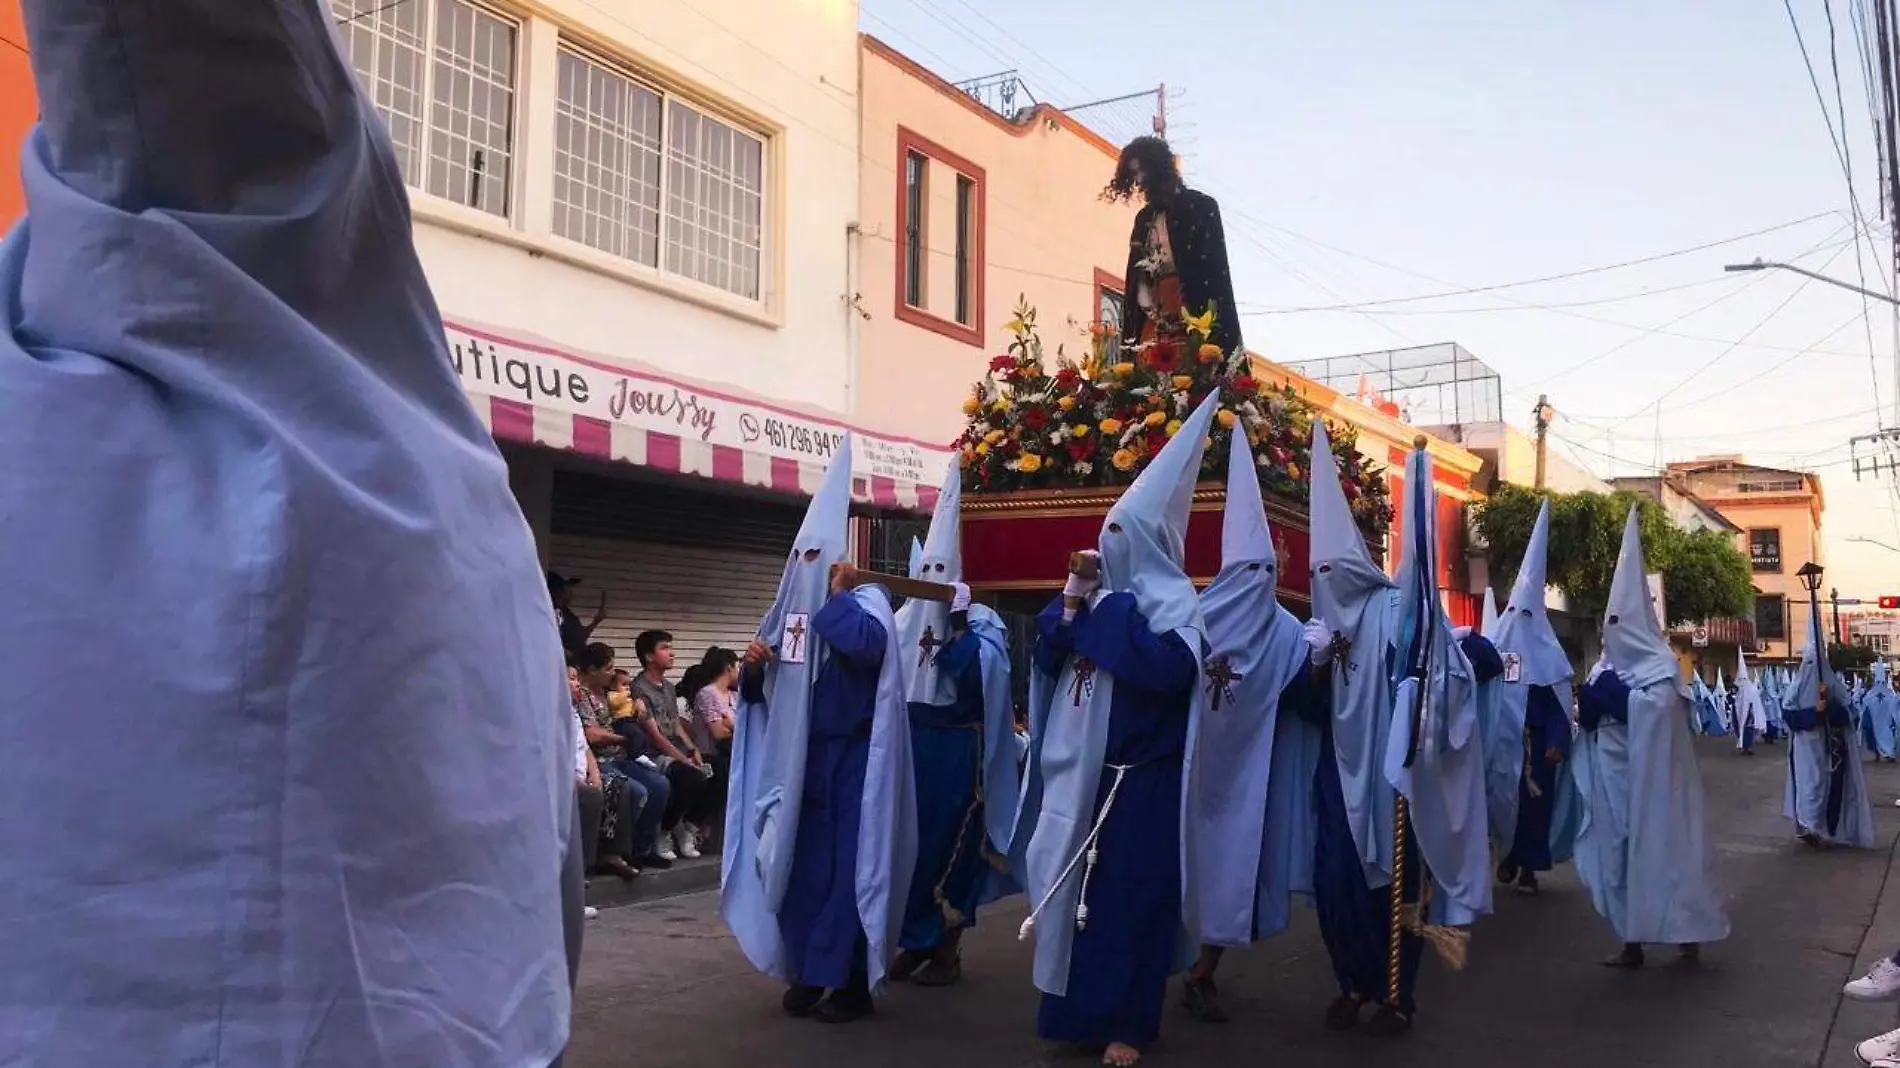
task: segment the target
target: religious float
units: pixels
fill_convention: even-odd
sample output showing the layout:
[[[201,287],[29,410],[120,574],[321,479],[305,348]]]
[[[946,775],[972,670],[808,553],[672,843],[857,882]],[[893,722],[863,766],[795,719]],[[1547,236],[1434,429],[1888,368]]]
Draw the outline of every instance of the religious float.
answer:
[[[1228,354],[1209,342],[1213,315],[1182,315],[1182,330],[1128,347],[1111,330],[1093,329],[1085,359],[1073,360],[1058,352],[1050,370],[1032,309],[1023,305],[1006,327],[1011,342],[964,401],[967,427],[956,443],[962,472],[962,558],[965,582],[999,606],[1032,613],[1061,586],[1073,550],[1093,547],[1109,508],[1209,391],[1220,391],[1222,406],[1205,457],[1185,543],[1186,571],[1201,586],[1220,570],[1224,475],[1234,434],[1253,446],[1266,508],[1280,552],[1279,593],[1302,616],[1310,603],[1307,468],[1315,409],[1291,388],[1257,381],[1244,349]],[[1357,454],[1353,427],[1329,424],[1344,491],[1376,555],[1393,515],[1384,474]]]

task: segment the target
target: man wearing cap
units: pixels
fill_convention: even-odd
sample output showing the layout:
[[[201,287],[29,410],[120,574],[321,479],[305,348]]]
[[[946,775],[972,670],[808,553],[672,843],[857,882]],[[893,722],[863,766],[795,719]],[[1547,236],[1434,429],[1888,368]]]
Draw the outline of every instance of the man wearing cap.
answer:
[[[607,619],[605,590],[601,595],[600,600],[591,622],[583,624],[572,610],[573,589],[582,583],[578,577],[568,577],[551,570],[546,573],[549,594],[555,610],[562,646],[569,659],[580,653],[592,639],[593,632]]]

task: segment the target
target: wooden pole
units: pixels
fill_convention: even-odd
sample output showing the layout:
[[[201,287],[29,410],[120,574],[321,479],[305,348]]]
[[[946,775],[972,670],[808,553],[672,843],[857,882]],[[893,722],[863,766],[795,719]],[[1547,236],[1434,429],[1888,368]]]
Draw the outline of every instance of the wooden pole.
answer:
[[[893,593],[906,598],[926,600],[948,604],[954,602],[955,590],[949,585],[859,569],[853,573],[850,588],[871,584],[885,586]],[[834,563],[832,573],[835,577],[839,569],[845,565]]]
[[[1405,849],[1408,819],[1408,807],[1404,794],[1397,794],[1395,802],[1395,817],[1393,873],[1390,888],[1390,905],[1388,946],[1387,1007],[1394,1011],[1399,1011],[1401,988],[1402,940],[1404,935],[1402,913],[1404,907],[1403,886],[1406,875]]]

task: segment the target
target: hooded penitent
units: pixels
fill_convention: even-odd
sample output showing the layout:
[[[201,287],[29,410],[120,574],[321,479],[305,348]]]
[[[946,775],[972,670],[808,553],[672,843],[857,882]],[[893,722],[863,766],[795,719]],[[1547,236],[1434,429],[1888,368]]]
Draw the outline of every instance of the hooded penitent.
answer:
[[[1736,737],[1737,748],[1744,748],[1751,744],[1767,726],[1762,689],[1748,671],[1745,653],[1738,648],[1738,653],[1733,727]]]
[[[1472,668],[1446,617],[1437,589],[1434,485],[1429,455],[1421,442],[1407,459],[1403,554],[1398,580],[1400,592],[1400,673],[1385,761],[1385,777],[1408,801],[1408,822],[1438,892],[1430,896],[1433,921],[1462,927],[1491,910],[1491,881],[1484,782],[1484,750],[1478,730],[1477,686]]]
[[[1873,682],[1863,698],[1863,718],[1870,724],[1877,753],[1883,758],[1890,760],[1896,756],[1896,734],[1900,729],[1900,694],[1896,694],[1890,675],[1889,665],[1884,661],[1877,661],[1872,668]]]
[[[1340,651],[1332,659],[1332,742],[1345,810],[1367,886],[1375,888],[1390,884],[1394,842],[1392,789],[1382,770],[1393,718],[1391,665],[1398,641],[1398,591],[1370,554],[1339,483],[1337,463],[1323,421],[1314,420],[1311,454],[1311,586],[1315,619],[1330,630]]]
[[[722,863],[721,913],[754,967],[782,981],[793,982],[779,919],[794,864],[813,712],[812,693],[829,653],[811,625],[829,598],[830,567],[847,558],[852,442],[847,433],[794,539],[773,605],[760,624],[758,639],[775,649],[762,684],[763,703],[741,699],[734,738]],[[896,944],[915,858],[915,789],[896,624],[884,589],[863,585],[853,593],[861,606],[885,627],[886,649],[877,683],[857,842],[856,895],[859,918],[869,945],[868,968],[872,989],[881,988],[885,965]]]
[[[1828,662],[1820,609],[1812,607],[1801,663],[1783,693],[1781,706],[1790,734],[1790,772],[1784,796],[1784,815],[1796,822],[1797,832],[1860,848],[1870,848],[1874,842],[1874,830],[1859,751],[1859,740],[1846,707],[1847,687]]]
[[[436,306],[414,248],[405,184],[386,131],[336,44],[332,4],[312,0],[230,4],[199,0],[125,5],[25,0],[40,122],[7,165],[24,185],[29,212],[0,243],[0,605],[0,1064],[542,1065],[562,1051],[570,1020],[560,872],[575,808],[573,725],[542,568],[493,441],[458,382]]]
[[[1036,939],[1034,979],[1039,990],[1062,997],[1069,989],[1071,951],[1080,922],[1087,840],[1098,819],[1098,787],[1102,781],[1116,678],[1081,657],[1070,656],[1053,678],[1036,669],[1031,684],[1031,745],[1019,822],[1015,845],[1023,854],[1017,867],[1035,909],[1024,930]],[[1099,537],[1102,593],[1129,593],[1154,634],[1176,634],[1196,657],[1196,677],[1206,633],[1198,594],[1183,568],[1186,530],[1207,434],[1219,398],[1216,392],[1203,402],[1109,511]],[[1182,782],[1191,782],[1200,706],[1206,703],[1197,686],[1189,723]],[[1176,816],[1185,824],[1185,791],[1175,800]],[[1183,845],[1181,866],[1184,889],[1190,850]],[[1184,911],[1192,905],[1192,895],[1184,895]],[[1187,930],[1198,929],[1190,915]]]
[[[1728,936],[1729,924],[1711,880],[1711,854],[1704,827],[1705,803],[1676,662],[1656,618],[1646,578],[1636,510],[1632,508],[1627,520],[1604,623],[1605,661],[1616,678],[1593,678],[1586,704],[1585,729],[1571,766],[1587,808],[1576,846],[1576,866],[1598,912],[1608,920],[1622,943],[1681,944],[1714,942]],[[1613,691],[1606,707],[1594,695]]]
[[[1508,777],[1508,788],[1487,789],[1493,836],[1508,849],[1516,842],[1521,792],[1518,785],[1530,768],[1535,773],[1547,747],[1569,749],[1569,711],[1573,703],[1571,663],[1550,622],[1545,596],[1551,513],[1549,501],[1543,502],[1506,608],[1494,630],[1488,631],[1505,663],[1500,736],[1495,749],[1488,747],[1487,778],[1499,788]],[[1531,775],[1534,781],[1547,778],[1552,792],[1548,841],[1551,861],[1562,864],[1571,855],[1577,823],[1581,816],[1571,775],[1559,772],[1550,776]],[[1527,745],[1527,728],[1534,706],[1545,736],[1544,745]]]
[[[1188,848],[1202,945],[1239,946],[1278,932],[1289,923],[1291,894],[1311,891],[1313,836],[1311,801],[1313,767],[1318,754],[1319,730],[1280,708],[1282,694],[1306,667],[1306,650],[1299,621],[1278,603],[1275,592],[1279,574],[1275,542],[1264,511],[1253,454],[1243,434],[1234,434],[1223,514],[1222,567],[1201,597],[1210,650],[1202,682],[1205,698],[1193,779],[1188,788],[1192,815]]]

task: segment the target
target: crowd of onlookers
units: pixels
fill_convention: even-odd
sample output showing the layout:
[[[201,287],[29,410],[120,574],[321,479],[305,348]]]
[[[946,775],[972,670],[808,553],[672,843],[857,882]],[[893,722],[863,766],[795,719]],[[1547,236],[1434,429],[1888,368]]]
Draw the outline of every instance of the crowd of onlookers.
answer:
[[[735,651],[715,646],[682,673],[677,686],[668,679],[676,664],[672,634],[658,629],[643,630],[634,640],[634,661],[623,668],[618,649],[591,638],[606,617],[604,598],[591,623],[581,623],[570,606],[576,580],[549,571],[548,582],[566,656],[576,726],[575,765],[584,857],[588,872],[633,880],[644,870],[659,870],[717,848],[725,799],[740,661]]]

